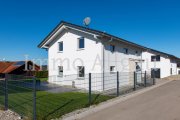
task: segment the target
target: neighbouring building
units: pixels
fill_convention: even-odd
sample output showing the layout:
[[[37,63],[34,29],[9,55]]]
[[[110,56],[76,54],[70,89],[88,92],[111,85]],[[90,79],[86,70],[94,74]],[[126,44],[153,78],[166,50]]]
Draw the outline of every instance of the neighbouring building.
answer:
[[[179,58],[176,57],[172,55],[165,53],[155,50],[152,49],[148,49],[148,50],[142,53],[142,58],[144,61],[142,65],[143,65],[143,70],[150,71],[151,71],[151,73],[155,72],[155,77],[158,78],[162,78],[177,74],[177,65]]]
[[[5,74],[10,74],[19,75],[23,75],[32,76],[33,73],[30,71],[39,71],[40,69],[40,67],[32,62],[30,61],[0,61],[0,77],[3,78],[5,77]]]
[[[180,75],[180,63],[178,63],[177,68],[177,74]]]
[[[110,76],[117,71],[126,75],[120,75],[120,81],[126,80],[121,83],[127,83],[133,79],[133,74],[136,70],[136,72],[141,72],[144,65],[146,58],[150,57],[143,56],[149,48],[142,46],[112,35],[99,31],[62,21],[39,45],[38,48],[43,48],[48,50],[48,54],[49,82],[64,85],[74,85],[78,87],[82,87],[87,88],[88,86],[88,82],[87,77],[88,73],[92,73],[97,74],[96,77],[98,76],[98,81],[95,85],[102,87],[97,90],[107,90],[105,85],[109,84],[110,79],[105,76]],[[85,85],[80,84],[86,81]],[[174,74],[174,66],[172,71]],[[150,69],[143,69],[146,70],[152,70]],[[95,90],[98,88],[92,88]]]

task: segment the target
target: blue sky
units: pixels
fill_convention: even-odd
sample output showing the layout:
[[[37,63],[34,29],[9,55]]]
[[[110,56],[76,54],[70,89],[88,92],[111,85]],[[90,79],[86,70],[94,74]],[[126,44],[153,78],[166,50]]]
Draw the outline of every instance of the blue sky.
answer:
[[[62,20],[70,22],[77,24],[82,25],[82,20],[87,16],[91,17],[92,21],[90,27],[91,28],[101,30],[128,40],[142,45],[175,55],[180,57],[180,4],[179,0],[111,0],[46,0],[0,0],[0,44],[1,42],[0,51],[0,59],[6,58],[6,60],[24,60],[24,55],[29,55],[29,59],[47,58],[47,51],[37,48],[37,46],[48,33]]]

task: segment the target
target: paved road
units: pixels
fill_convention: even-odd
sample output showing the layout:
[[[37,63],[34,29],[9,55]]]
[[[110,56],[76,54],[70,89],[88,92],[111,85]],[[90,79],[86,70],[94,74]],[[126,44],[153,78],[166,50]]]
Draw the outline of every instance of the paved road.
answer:
[[[104,110],[95,113],[95,114],[87,116],[81,120],[180,120],[180,80],[178,81],[173,81],[166,84],[160,87],[156,88],[152,90],[130,99],[110,107]]]

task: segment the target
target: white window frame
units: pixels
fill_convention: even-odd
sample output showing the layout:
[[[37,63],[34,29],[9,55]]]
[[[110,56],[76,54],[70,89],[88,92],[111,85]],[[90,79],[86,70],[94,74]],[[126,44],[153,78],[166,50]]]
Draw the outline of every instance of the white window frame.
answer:
[[[139,51],[136,50],[135,53],[136,57],[137,56],[139,55]]]
[[[116,67],[114,66],[110,66],[110,73],[115,73],[116,71]]]
[[[63,52],[64,48],[63,41],[59,42],[58,43],[58,52]],[[62,44],[62,50],[60,50],[60,44]]]
[[[81,37],[77,39],[77,49],[80,50],[84,50],[85,48],[85,38],[83,37]],[[82,48],[80,48],[80,40],[83,39],[84,41],[84,47]]]
[[[85,78],[85,67],[83,66],[77,66],[77,74],[78,76],[77,77],[82,79],[83,78],[84,79]],[[84,71],[83,73],[84,75],[82,76],[80,76],[80,67],[82,67],[83,67]],[[81,69],[82,69],[82,68],[81,68]]]
[[[64,72],[63,66],[58,66],[58,75],[59,77],[63,77],[63,72]],[[62,72],[61,71],[62,74],[60,74],[60,68]]]
[[[123,48],[124,55],[125,54],[129,54],[129,49],[127,48]]]
[[[109,49],[113,54],[115,52],[115,45],[111,44],[109,45]],[[111,47],[114,48],[114,49],[111,49]]]

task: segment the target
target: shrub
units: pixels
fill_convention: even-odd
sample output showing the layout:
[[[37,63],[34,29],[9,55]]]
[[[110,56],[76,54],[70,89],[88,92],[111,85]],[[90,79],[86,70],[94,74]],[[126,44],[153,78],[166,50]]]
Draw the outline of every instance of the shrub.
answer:
[[[35,74],[36,77],[39,78],[47,78],[48,76],[48,71],[36,71]]]

